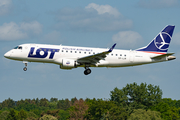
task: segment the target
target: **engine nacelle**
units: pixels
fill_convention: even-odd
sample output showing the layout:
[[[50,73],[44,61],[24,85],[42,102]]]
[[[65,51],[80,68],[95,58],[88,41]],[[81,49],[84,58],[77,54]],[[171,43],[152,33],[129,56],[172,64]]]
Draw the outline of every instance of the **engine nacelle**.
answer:
[[[62,65],[60,65],[60,68],[63,69],[71,69],[76,67],[76,61],[75,61],[71,59],[62,59]]]

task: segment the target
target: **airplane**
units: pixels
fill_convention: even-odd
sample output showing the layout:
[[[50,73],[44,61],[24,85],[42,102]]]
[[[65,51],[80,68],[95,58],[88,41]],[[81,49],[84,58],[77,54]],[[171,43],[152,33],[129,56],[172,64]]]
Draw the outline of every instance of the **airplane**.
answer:
[[[140,65],[160,62],[172,60],[176,59],[176,57],[171,55],[175,54],[173,53],[167,53],[173,33],[175,26],[171,25],[167,25],[147,46],[134,50],[126,50],[114,49],[116,45],[116,43],[109,49],[94,48],[86,47],[66,46],[62,45],[58,45],[36,44],[23,44],[19,45],[13,49],[4,54],[4,57],[10,59],[14,60],[21,61],[26,65],[23,69],[25,72],[27,69],[27,63],[30,62],[51,63],[59,65],[61,69],[66,69],[68,70],[79,67],[84,67],[85,69],[84,74],[87,75],[91,73],[91,71],[90,67],[108,67],[106,68],[122,67],[135,66]]]

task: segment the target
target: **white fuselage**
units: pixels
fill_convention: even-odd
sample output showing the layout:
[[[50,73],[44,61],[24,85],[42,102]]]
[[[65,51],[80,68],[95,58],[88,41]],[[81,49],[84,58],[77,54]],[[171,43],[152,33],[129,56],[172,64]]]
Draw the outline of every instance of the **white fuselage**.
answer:
[[[80,58],[103,52],[109,50],[107,49],[96,48],[84,47],[67,46],[59,45],[55,45],[35,44],[21,44],[23,45],[19,45],[23,48],[19,48],[13,49],[7,52],[4,56],[7,58],[20,61],[33,62],[52,63],[56,64],[61,65],[63,64],[63,60],[66,59],[75,61],[75,62]],[[151,58],[157,56],[161,53],[150,53],[138,51],[113,49],[113,51],[106,55],[106,57],[95,64],[90,64],[89,67],[122,67],[139,65],[152,63],[166,61],[168,60],[168,57],[166,56],[162,58],[158,59],[153,59]],[[77,64],[76,68],[77,67],[85,67],[85,64]]]

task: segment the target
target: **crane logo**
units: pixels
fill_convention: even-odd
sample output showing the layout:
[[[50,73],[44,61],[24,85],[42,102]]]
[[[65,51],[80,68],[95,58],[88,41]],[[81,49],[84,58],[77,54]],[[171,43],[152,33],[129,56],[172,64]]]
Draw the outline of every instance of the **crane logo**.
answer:
[[[156,47],[160,50],[167,50],[169,46],[171,38],[169,34],[165,32],[160,33],[155,39],[154,42]]]

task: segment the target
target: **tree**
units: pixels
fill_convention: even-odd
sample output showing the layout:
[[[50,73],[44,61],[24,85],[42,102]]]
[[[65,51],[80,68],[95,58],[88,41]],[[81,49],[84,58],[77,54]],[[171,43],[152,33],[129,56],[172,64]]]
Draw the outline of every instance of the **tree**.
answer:
[[[163,118],[165,120],[177,120],[179,117],[178,113],[179,113],[178,109],[174,107],[169,107],[169,105],[168,104],[164,102],[161,102],[155,106],[152,106],[150,109],[154,111],[159,111],[161,114],[161,118]]]
[[[111,120],[127,120],[127,119],[129,115],[127,111],[125,111],[127,110],[122,107],[116,106],[118,105],[113,105],[109,111],[110,119]]]
[[[18,116],[17,112],[13,109],[11,109],[9,114],[7,116],[6,120],[18,120]]]
[[[58,98],[52,98],[51,97],[50,102],[58,102]]]
[[[162,120],[160,116],[160,113],[156,111],[152,111],[148,110],[148,111],[141,109],[135,109],[128,119],[126,120]]]
[[[77,101],[77,98],[75,97],[71,99],[71,105],[74,105],[75,101]]]
[[[59,112],[59,110],[48,110],[47,112],[43,112],[42,111],[41,116],[48,115],[55,116],[53,117],[59,118],[58,114]]]
[[[35,114],[35,113],[30,111],[30,112],[27,113],[28,118],[34,119],[39,117]]]
[[[62,100],[64,99],[60,100],[59,100],[57,104],[57,108],[59,109],[66,110],[70,107],[70,101],[68,99]]]
[[[85,118],[89,119],[93,119],[97,120],[102,119],[126,119],[128,115],[126,112],[126,110],[118,106],[112,101],[105,100],[99,99],[95,100],[97,99],[92,99],[94,100],[88,100],[87,104],[88,104],[89,107],[86,115]]]
[[[11,108],[15,107],[15,101],[9,98],[7,99],[6,100],[2,102],[2,108],[7,107],[7,108]]]
[[[23,120],[27,118],[27,115],[26,111],[24,111],[23,109],[19,111],[21,112],[18,113],[18,118],[21,120]]]
[[[73,107],[72,105],[69,111],[70,117],[70,119],[84,119],[85,114],[87,114],[88,106],[84,101],[83,99],[79,99],[81,100],[77,100],[75,101]]]
[[[38,120],[59,120],[55,117],[50,115],[45,115]]]
[[[9,113],[9,111],[3,111],[0,115],[0,120],[5,120],[7,117]]]
[[[127,84],[125,88],[124,86],[123,89],[119,89],[116,87],[112,92],[111,90],[110,98],[111,96],[111,101],[113,101],[119,106],[126,107],[132,107],[127,109],[148,109],[148,108],[157,104],[161,101],[162,97],[162,90],[158,87],[160,86],[154,86],[150,84],[148,86],[146,83],[142,83],[139,85],[136,84],[138,83],[134,83],[132,84]]]
[[[67,120],[68,119],[70,115],[69,116],[69,111],[61,110],[59,110],[59,115],[58,113],[59,117],[59,120]]]
[[[41,100],[40,98],[39,106],[46,107],[48,107],[48,100],[46,98],[42,98]]]

